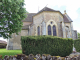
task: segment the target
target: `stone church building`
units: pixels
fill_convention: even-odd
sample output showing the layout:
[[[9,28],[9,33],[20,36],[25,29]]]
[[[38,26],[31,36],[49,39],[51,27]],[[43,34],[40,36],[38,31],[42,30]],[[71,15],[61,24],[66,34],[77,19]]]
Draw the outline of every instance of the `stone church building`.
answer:
[[[73,30],[73,26],[72,22],[73,22],[69,16],[67,14],[65,10],[63,15],[60,11],[57,11],[47,7],[45,7],[37,13],[29,13],[28,12],[27,17],[24,21],[23,19],[23,25],[21,33],[19,33],[19,35],[14,34],[16,33],[12,34],[12,38],[10,39],[8,39],[7,49],[21,49],[21,44],[20,40],[21,36],[28,36],[31,35],[29,36],[42,35],[49,35],[56,36],[64,38],[68,38],[77,39],[77,31],[75,30]]]

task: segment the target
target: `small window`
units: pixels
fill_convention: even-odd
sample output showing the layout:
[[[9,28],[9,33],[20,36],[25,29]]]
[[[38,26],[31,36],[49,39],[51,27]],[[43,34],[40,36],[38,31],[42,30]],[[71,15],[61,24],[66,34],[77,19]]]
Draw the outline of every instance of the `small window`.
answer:
[[[65,26],[68,28],[69,28],[69,26]]]
[[[53,29],[53,36],[57,36],[56,33],[56,26],[54,24]]]
[[[53,23],[51,20],[51,25]]]
[[[38,34],[36,35],[40,35],[40,29],[39,25],[37,29],[38,33],[37,31]]]
[[[51,27],[52,26],[48,25],[48,35],[51,35]]]

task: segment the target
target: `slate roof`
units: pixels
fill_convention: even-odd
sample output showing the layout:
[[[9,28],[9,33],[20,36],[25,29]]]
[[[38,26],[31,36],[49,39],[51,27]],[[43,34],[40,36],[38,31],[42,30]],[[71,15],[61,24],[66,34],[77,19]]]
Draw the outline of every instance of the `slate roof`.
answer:
[[[64,23],[69,23],[74,21],[69,21],[69,19],[63,14]]]
[[[26,25],[22,27],[22,31],[23,30],[29,29],[29,25]]]
[[[66,14],[65,15],[71,23],[72,22],[73,22],[71,18]]]
[[[37,13],[29,13],[27,14],[27,18],[24,18],[26,19],[22,21],[25,22],[33,22],[33,16],[34,16],[44,11],[49,11],[60,12],[62,15],[65,23],[69,23],[73,21],[68,20],[70,19],[69,15],[67,18],[66,15],[63,14],[59,11],[57,11],[47,7],[45,7]],[[25,26],[24,25],[22,29],[29,29],[29,24],[27,27]]]
[[[67,17],[63,14],[63,18],[65,23],[70,23],[70,22]]]
[[[7,42],[5,41],[0,40],[0,44],[7,44]]]
[[[50,8],[46,7],[43,8],[43,9],[38,12],[39,13],[43,12],[44,11],[57,11]]]
[[[32,16],[33,16],[37,13],[28,13],[27,16],[27,18],[24,18],[26,19],[22,21],[24,22],[32,22]]]
[[[46,7],[45,7],[36,14],[34,15],[36,15],[44,11],[51,11],[56,12],[60,12],[61,15],[64,15],[59,11]]]

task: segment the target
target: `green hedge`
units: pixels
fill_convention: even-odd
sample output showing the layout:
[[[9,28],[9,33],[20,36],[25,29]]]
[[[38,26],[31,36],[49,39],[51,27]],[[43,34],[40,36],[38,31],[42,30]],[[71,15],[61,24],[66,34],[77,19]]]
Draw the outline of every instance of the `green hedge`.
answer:
[[[36,54],[49,54],[55,56],[65,56],[69,55],[72,51],[73,45],[73,39],[64,38],[60,38],[51,36],[22,36],[21,39],[22,48],[22,52],[27,55],[31,54],[31,53],[35,55]]]
[[[75,47],[77,52],[80,52],[80,39],[76,39],[75,41],[74,39],[74,47]]]

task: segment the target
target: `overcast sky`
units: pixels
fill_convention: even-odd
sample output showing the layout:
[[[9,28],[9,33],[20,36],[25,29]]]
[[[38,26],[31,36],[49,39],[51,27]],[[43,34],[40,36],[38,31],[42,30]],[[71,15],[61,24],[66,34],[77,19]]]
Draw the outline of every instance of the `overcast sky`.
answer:
[[[73,29],[78,31],[79,33],[80,31],[80,0],[25,0],[25,4],[27,4],[25,6],[26,10],[30,13],[37,13],[38,11],[38,7],[39,9],[40,10],[46,6],[55,10],[58,10],[62,12],[60,13],[64,13],[64,11],[65,9],[67,13],[73,21]]]

